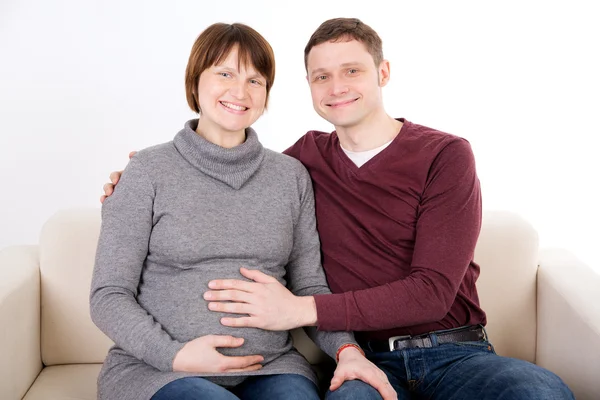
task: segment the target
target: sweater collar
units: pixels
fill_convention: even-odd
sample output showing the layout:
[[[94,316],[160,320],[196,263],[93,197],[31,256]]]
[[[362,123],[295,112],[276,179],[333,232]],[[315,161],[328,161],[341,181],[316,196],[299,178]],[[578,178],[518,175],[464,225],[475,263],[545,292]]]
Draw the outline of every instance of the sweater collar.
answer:
[[[186,122],[185,126],[174,138],[174,145],[181,155],[191,164],[205,174],[235,189],[240,189],[253,175],[259,168],[264,156],[264,149],[258,139],[256,132],[251,128],[246,128],[246,141],[234,148],[224,148],[208,141],[194,131],[198,124],[198,118]]]

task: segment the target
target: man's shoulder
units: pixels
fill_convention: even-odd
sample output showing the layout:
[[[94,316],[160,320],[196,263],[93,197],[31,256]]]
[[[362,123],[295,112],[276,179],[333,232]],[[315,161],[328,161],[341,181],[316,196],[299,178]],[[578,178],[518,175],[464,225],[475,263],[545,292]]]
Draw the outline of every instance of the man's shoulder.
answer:
[[[461,149],[470,152],[470,144],[467,139],[458,135],[441,130],[418,124],[406,121],[405,124],[406,130],[401,138],[403,145],[411,151],[418,152],[423,158],[428,152],[433,158],[445,149],[450,148],[458,150]]]
[[[453,142],[466,140],[458,135],[424,125],[417,124],[409,121],[405,121],[405,125],[407,128],[407,135],[409,139],[421,142],[424,144],[434,144],[438,143],[443,144],[447,144]]]
[[[306,133],[301,137],[290,147],[283,152],[285,154],[293,157],[297,159],[301,159],[302,153],[327,146],[331,142],[332,138],[332,133],[315,130],[311,130]]]

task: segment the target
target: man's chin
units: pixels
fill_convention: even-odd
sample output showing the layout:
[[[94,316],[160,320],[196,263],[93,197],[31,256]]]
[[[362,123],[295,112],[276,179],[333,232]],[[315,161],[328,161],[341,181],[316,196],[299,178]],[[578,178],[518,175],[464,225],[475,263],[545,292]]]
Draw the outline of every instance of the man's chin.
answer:
[[[349,128],[355,125],[357,121],[356,118],[341,118],[337,117],[339,118],[331,118],[327,119],[327,121],[334,125],[337,129],[345,128]]]

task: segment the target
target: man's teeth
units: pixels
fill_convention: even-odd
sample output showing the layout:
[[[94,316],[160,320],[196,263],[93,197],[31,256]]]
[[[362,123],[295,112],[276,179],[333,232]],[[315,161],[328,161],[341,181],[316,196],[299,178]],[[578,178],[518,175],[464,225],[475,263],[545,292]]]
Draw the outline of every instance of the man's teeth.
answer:
[[[220,102],[226,107],[235,110],[239,111],[243,111],[247,110],[247,107],[240,106],[233,104],[225,102]]]

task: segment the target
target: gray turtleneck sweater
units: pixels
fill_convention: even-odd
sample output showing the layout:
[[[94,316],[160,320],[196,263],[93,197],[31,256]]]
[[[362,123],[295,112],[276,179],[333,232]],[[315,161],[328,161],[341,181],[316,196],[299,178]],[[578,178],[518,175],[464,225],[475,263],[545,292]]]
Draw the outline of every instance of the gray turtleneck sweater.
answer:
[[[112,195],[103,203],[102,224],[92,282],[90,301],[92,320],[115,344],[109,352],[99,377],[98,397],[102,399],[147,400],[165,384],[184,376],[202,376],[224,386],[233,386],[243,382],[244,376],[290,373],[301,374],[315,381],[315,376],[308,362],[294,349],[288,332],[274,332],[251,328],[230,328],[220,324],[221,313],[209,311],[203,295],[210,280],[218,278],[243,278],[239,272],[240,267],[258,269],[276,278],[298,296],[330,293],[321,265],[311,180],[305,168],[295,159],[263,148],[252,129],[247,129],[245,143],[231,149],[225,149],[207,141],[194,132],[198,121],[192,119],[170,142],[140,151],[131,159]],[[193,374],[172,372],[172,360],[186,342],[208,334],[232,335],[246,339],[240,348],[218,350],[227,355],[264,355],[263,368],[257,372],[220,374]],[[320,332],[313,329],[311,337],[332,358],[340,345],[355,342],[352,334],[344,332]]]

